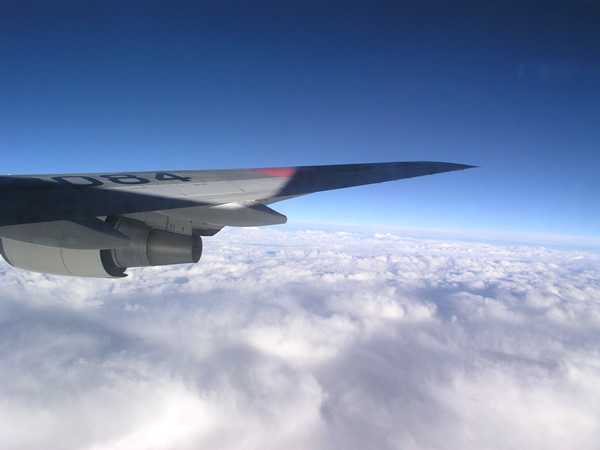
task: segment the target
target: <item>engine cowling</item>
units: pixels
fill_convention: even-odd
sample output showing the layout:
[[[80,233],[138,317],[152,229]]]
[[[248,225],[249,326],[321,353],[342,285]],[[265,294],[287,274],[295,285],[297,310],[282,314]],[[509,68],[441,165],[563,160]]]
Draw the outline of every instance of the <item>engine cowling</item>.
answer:
[[[13,266],[32,271],[60,275],[106,278],[128,276],[125,272],[130,267],[156,266],[199,262],[202,251],[202,241],[200,236],[183,235],[150,228],[141,224],[120,220],[112,224],[117,230],[130,238],[130,245],[124,248],[95,250],[81,250],[41,246],[12,240],[4,238],[0,238],[0,252],[6,261]]]

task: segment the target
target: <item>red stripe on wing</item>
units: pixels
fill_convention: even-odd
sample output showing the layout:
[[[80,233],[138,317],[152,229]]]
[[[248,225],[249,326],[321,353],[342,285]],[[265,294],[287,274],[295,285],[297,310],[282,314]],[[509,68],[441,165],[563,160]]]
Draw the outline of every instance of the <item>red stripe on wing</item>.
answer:
[[[293,178],[296,174],[299,168],[291,167],[284,168],[272,168],[256,169],[252,169],[252,171],[262,174],[276,177],[289,178]]]

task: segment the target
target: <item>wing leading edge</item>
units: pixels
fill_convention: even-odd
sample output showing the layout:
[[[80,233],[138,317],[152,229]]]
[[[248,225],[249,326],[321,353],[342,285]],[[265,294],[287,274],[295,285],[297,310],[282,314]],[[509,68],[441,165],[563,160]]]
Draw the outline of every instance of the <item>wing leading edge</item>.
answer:
[[[116,261],[116,255],[123,261],[143,264],[128,266],[157,265],[197,261],[200,236],[213,235],[225,226],[260,226],[286,223],[287,218],[265,205],[312,193],[466,169],[476,166],[438,162],[396,162],[382,163],[254,169],[93,174],[0,176],[0,191],[3,200],[0,206],[0,251],[8,262],[19,261],[18,267],[44,272],[83,276],[122,276],[126,267]],[[95,249],[103,255],[100,262],[82,264],[87,267],[104,267],[106,274],[81,275],[80,267],[73,271],[68,268],[54,269],[54,259],[78,261],[79,256],[89,258]],[[178,236],[191,236],[192,240],[181,240]],[[174,255],[178,250],[183,256]],[[48,259],[48,264],[39,261]]]

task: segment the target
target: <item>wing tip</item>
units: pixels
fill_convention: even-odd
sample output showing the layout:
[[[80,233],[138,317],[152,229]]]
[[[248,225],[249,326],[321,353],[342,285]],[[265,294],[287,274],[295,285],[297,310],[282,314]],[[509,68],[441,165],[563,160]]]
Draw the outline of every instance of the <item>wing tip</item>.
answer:
[[[457,166],[461,166],[456,170],[465,170],[473,168],[478,168],[481,166],[473,165],[461,164],[457,164]]]

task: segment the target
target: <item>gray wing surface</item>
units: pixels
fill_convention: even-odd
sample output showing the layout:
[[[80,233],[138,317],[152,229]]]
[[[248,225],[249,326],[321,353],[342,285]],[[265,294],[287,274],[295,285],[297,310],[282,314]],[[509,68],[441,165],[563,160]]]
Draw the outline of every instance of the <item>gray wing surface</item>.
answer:
[[[253,226],[261,223],[248,224],[242,217],[237,224],[235,214],[246,208],[250,211],[248,215],[262,216],[270,214],[264,205],[299,196],[317,192],[466,169],[474,166],[436,162],[398,162],[384,163],[256,169],[90,174],[7,176],[0,177],[0,193],[2,197],[0,208],[0,227],[65,220],[75,221],[101,217],[157,212],[167,216],[172,212],[174,217],[185,216],[185,210],[203,208],[207,210],[221,207],[221,212],[213,214],[206,214],[207,220],[203,221],[201,212],[192,216],[208,224],[224,226]]]

